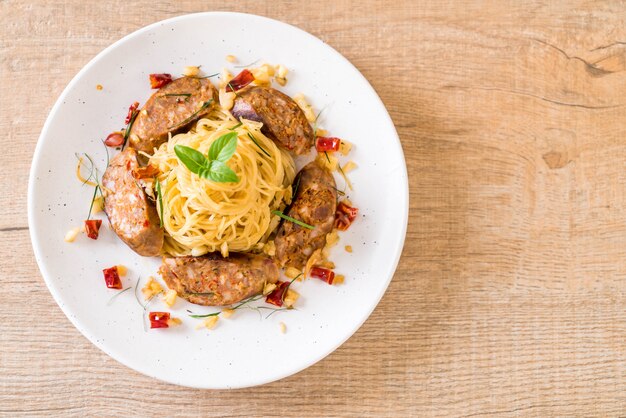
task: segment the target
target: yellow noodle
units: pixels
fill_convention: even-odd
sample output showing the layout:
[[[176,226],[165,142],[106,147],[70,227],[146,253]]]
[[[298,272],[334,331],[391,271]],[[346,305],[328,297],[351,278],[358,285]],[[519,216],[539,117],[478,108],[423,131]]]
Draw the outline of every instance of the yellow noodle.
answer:
[[[161,145],[150,159],[150,163],[158,168],[162,194],[163,211],[161,215],[166,233],[164,252],[175,256],[198,255],[219,250],[223,243],[227,244],[229,251],[250,251],[260,242],[264,243],[277,224],[277,217],[271,214],[271,210],[282,209],[291,197],[291,184],[295,175],[295,165],[289,153],[277,147],[273,141],[260,132],[262,124],[245,120],[242,125],[235,129],[238,135],[237,149],[227,164],[241,179],[236,183],[218,183],[202,178],[191,172],[180,162],[174,151],[174,146],[179,144],[191,147],[206,155],[212,142],[229,131],[239,123],[227,111],[217,108],[198,122],[195,129],[189,132],[175,135],[167,142]],[[259,147],[249,138],[249,133],[253,135]],[[259,146],[270,155],[264,153]]]

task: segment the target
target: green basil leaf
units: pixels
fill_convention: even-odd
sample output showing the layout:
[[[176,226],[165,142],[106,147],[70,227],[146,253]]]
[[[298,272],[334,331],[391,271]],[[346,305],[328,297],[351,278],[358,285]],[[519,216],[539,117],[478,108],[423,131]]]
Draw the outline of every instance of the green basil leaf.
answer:
[[[222,135],[211,144],[208,154],[209,160],[214,161],[219,161],[225,163],[231,158],[235,151],[237,146],[237,132],[229,132],[229,133]]]
[[[239,182],[239,178],[233,170],[224,163],[217,161],[213,161],[211,165],[210,174],[210,180],[221,183],[232,182]]]
[[[174,149],[177,156],[184,165],[192,172],[196,174],[200,174],[200,171],[208,167],[208,161],[204,155],[198,151],[192,148],[182,145],[176,145]]]

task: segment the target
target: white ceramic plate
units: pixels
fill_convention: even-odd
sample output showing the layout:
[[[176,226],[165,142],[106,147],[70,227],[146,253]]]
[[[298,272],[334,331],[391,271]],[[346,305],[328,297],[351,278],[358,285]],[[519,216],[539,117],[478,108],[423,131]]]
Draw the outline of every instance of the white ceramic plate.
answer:
[[[204,13],[177,17],[150,25],[133,33],[101,52],[73,78],[54,106],[39,137],[30,174],[28,205],[30,231],[36,258],[50,292],[69,319],[91,342],[115,359],[140,372],[171,383],[200,388],[237,388],[262,384],[289,376],[319,361],[348,339],[369,316],[386,290],[400,257],[405,235],[408,210],[408,186],[405,162],[397,133],[379,97],[360,72],[336,51],[310,34],[287,24],[258,16],[233,13]],[[216,309],[194,306],[179,298],[171,314],[184,320],[181,327],[144,331],[142,310],[130,289],[108,304],[115,291],[105,288],[101,269],[119,264],[129,266],[129,273],[123,280],[125,287],[156,273],[160,260],[139,257],[118,239],[104,221],[99,240],[93,241],[81,234],[73,244],[63,242],[64,234],[86,218],[93,188],[81,185],[75,177],[76,153],[89,153],[103,169],[106,157],[101,141],[108,133],[122,127],[128,105],[136,100],[144,103],[151,93],[147,74],[164,72],[179,76],[184,66],[201,65],[206,75],[234,65],[224,61],[227,54],[234,54],[243,65],[256,61],[283,64],[290,69],[289,82],[282,90],[291,95],[302,91],[316,109],[325,108],[320,124],[334,135],[356,144],[350,156],[360,167],[350,174],[355,190],[348,195],[363,214],[341,238],[331,257],[346,280],[343,286],[330,286],[313,278],[293,286],[301,294],[296,310],[277,313],[266,319],[253,310],[240,310],[231,319],[221,319],[216,329],[195,331],[196,319],[187,318],[187,308],[202,314]],[[154,301],[149,310],[167,310],[161,301]],[[278,323],[285,322],[288,332],[281,334]],[[354,247],[351,255],[344,250],[345,244]]]

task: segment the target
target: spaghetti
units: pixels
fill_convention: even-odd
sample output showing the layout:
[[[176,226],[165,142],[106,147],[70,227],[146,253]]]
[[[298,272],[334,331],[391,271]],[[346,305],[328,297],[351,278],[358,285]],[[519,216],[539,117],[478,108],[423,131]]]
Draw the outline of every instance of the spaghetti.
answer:
[[[261,132],[261,123],[244,120],[240,123],[228,112],[218,107],[198,122],[194,131],[175,135],[167,142],[161,145],[150,158],[150,163],[159,169],[160,194],[162,205],[157,205],[166,233],[163,252],[176,256],[191,255],[196,256],[219,250],[225,255],[230,251],[249,251],[264,243],[278,224],[279,218],[272,214],[273,210],[282,209],[291,199],[291,184],[295,175],[294,161],[288,152],[281,149]],[[240,177],[238,182],[218,183],[198,176],[190,171],[177,157],[174,150],[175,145],[183,145],[193,148],[206,155],[213,141],[232,130],[237,133],[237,149],[227,164]]]

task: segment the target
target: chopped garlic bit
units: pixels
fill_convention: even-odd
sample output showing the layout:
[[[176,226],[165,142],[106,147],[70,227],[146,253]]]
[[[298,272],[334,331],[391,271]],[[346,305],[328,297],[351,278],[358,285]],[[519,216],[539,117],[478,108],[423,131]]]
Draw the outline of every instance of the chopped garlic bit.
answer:
[[[168,307],[172,307],[173,306],[175,302],[177,297],[177,293],[176,291],[172,289],[168,289],[164,295],[163,300]]]
[[[264,288],[262,293],[263,295],[267,295],[271,293],[271,292],[277,288],[276,284],[272,283],[265,283]]]
[[[104,204],[104,200],[102,196],[98,196],[93,200],[92,213],[98,213],[102,211],[103,209]]]
[[[337,229],[333,229],[330,233],[327,234],[326,239],[326,246],[331,247],[335,245],[339,242],[339,235]]]
[[[304,272],[305,278],[309,273],[312,267],[316,265],[320,262],[322,261],[323,257],[322,253],[322,249],[317,249],[319,250],[314,251],[307,262],[305,266]]]
[[[335,269],[335,263],[331,261],[325,260],[322,261],[317,264],[317,265],[331,270]]]
[[[236,62],[237,60],[237,58],[233,55],[228,54],[225,58],[227,62],[232,63]]]
[[[342,168],[342,169],[344,173],[348,173],[352,171],[357,168],[357,164],[352,161],[348,161]]]
[[[226,110],[230,110],[233,107],[235,98],[236,98],[236,93],[234,92],[226,92],[224,87],[219,90],[219,98],[220,106]]]
[[[303,111],[308,121],[311,123],[315,122],[316,116],[311,105],[307,101],[305,97],[302,93],[294,95],[293,99]]]
[[[284,65],[280,64],[276,66],[276,77],[285,78],[288,72],[288,70]]]
[[[351,245],[346,245],[345,247],[345,251],[349,253],[352,253],[353,250]]]
[[[284,304],[287,308],[292,308],[295,303],[299,297],[299,293],[289,288],[284,296],[283,302]]]
[[[303,273],[302,272],[296,268],[292,267],[287,267],[285,270],[285,276],[291,279],[293,279]]]
[[[122,265],[116,265],[119,276],[124,276],[127,274],[127,270],[128,270],[126,266]]]
[[[189,77],[193,77],[198,76],[198,75],[200,71],[199,66],[185,66],[183,70],[183,75]]]
[[[344,275],[335,275],[335,276],[334,280],[332,284],[335,285],[339,285],[344,283],[345,277]]]
[[[222,310],[222,314],[224,317],[225,318],[229,318],[233,315],[235,311],[234,309],[226,308]]]
[[[219,317],[217,315],[206,318],[201,323],[196,326],[196,329],[200,329],[204,328],[209,329],[209,330],[214,328],[218,321]]]
[[[317,153],[317,159],[318,163],[332,172],[337,171],[339,166],[338,160],[333,154],[335,153],[331,153],[325,152],[327,153]]]
[[[221,255],[225,258],[229,256],[229,253],[228,244],[226,241],[222,243],[220,247],[220,251]]]
[[[221,73],[219,77],[219,85],[220,89],[221,89],[225,88],[233,77],[233,75],[225,68],[223,68]]]
[[[254,84],[260,86],[270,86],[270,76],[267,64],[257,68],[250,69],[254,77]],[[273,68],[272,71],[273,73]]]
[[[284,322],[280,322],[279,324],[280,330],[280,332],[284,334],[286,333],[286,329],[287,329],[285,324]]]
[[[329,133],[327,130],[318,127],[316,131],[316,136],[320,137],[327,137]]]
[[[352,143],[349,142],[342,139],[340,143],[340,145],[339,152],[343,155],[345,156],[351,151],[352,147]]]
[[[163,290],[162,286],[153,278],[155,277],[150,276],[148,281],[142,289],[142,293],[143,293],[145,299],[147,300],[162,292]]]
[[[271,257],[272,257],[275,255],[276,251],[275,243],[272,239],[271,241],[268,241],[263,247],[263,253]]]
[[[74,242],[81,229],[79,228],[81,227],[76,227],[71,229],[65,234],[64,241],[67,242]]]
[[[167,322],[169,327],[172,327],[177,326],[182,324],[182,320],[179,318],[171,317]]]

